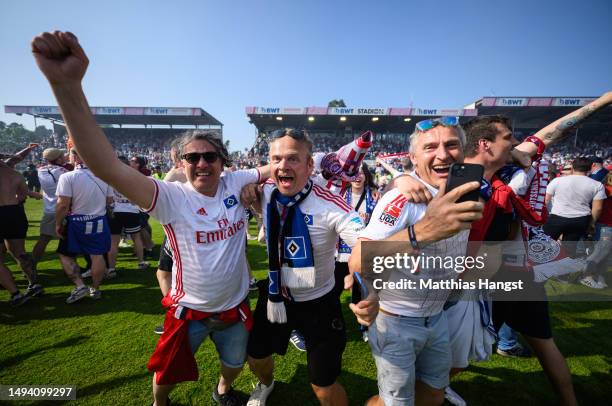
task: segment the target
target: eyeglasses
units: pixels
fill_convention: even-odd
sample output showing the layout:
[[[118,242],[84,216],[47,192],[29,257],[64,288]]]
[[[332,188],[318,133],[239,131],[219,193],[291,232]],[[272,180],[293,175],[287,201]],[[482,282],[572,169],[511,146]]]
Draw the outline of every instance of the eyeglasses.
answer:
[[[459,117],[453,116],[445,116],[434,119],[429,119],[421,121],[416,124],[416,129],[423,132],[430,130],[438,125],[442,125],[446,127],[455,127],[459,125]]]
[[[217,161],[219,157],[218,153],[214,151],[202,152],[204,153],[195,152],[183,154],[181,158],[185,160],[189,163],[194,165],[198,164],[202,157],[207,163],[211,164]]]

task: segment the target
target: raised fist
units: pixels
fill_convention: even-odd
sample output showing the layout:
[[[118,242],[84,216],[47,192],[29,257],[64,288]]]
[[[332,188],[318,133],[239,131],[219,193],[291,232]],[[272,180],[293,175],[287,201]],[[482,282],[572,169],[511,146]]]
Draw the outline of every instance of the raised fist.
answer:
[[[51,85],[59,85],[80,82],[85,74],[89,61],[83,50],[79,44],[76,36],[69,32],[54,31],[53,33],[47,32],[40,34],[33,39],[31,45],[33,54],[39,67]]]

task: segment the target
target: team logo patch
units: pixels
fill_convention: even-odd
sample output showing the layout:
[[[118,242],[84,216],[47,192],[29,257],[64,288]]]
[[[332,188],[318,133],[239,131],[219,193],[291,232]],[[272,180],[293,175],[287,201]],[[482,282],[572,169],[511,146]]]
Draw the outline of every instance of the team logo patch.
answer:
[[[203,207],[199,208],[201,209],[198,209],[196,213],[199,215],[207,215],[207,213]]]
[[[304,216],[304,220],[305,224],[310,226],[314,225],[313,221],[313,216],[308,214],[305,214]]]
[[[300,236],[295,237],[285,237],[284,242],[284,246],[285,258],[294,259],[306,259],[306,254],[304,237]]]
[[[390,226],[394,226],[398,219],[401,213],[401,208],[391,203],[385,207],[385,208],[379,218],[379,222],[380,221],[385,224]]]
[[[230,196],[225,199],[224,198],[224,203],[227,209],[235,206],[238,204],[238,200],[234,195],[230,195]]]
[[[528,242],[528,256],[531,261],[538,264],[542,264],[556,260],[561,252],[561,245],[543,232],[543,231],[536,229],[531,229],[530,238]]]

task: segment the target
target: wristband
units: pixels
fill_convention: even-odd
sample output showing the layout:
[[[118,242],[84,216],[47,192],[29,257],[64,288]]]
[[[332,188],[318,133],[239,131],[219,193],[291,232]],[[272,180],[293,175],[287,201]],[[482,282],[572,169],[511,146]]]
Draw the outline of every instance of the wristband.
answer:
[[[410,225],[408,228],[408,231],[410,243],[412,247],[415,251],[419,251],[420,249],[416,237],[414,229],[414,225]]]
[[[527,136],[529,137],[525,138],[523,142],[530,142],[537,146],[537,150],[535,158],[534,156],[534,161],[537,161],[541,159],[544,151],[546,147],[543,141],[537,137],[533,136]]]

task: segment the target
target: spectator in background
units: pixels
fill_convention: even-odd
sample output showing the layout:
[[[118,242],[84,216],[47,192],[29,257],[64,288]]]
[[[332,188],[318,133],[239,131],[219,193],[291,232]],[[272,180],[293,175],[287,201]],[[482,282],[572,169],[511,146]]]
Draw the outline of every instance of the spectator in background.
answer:
[[[603,160],[601,157],[593,156],[590,159],[592,163],[590,178],[600,182],[604,182],[608,174],[608,170],[603,167]]]
[[[162,171],[162,169],[160,165],[155,165],[153,169],[152,177],[155,179],[159,180],[163,180],[165,175]]]
[[[581,237],[585,236],[590,229],[594,228],[603,208],[603,202],[606,197],[605,191],[602,183],[592,179],[587,176],[592,164],[587,158],[576,158],[572,165],[572,174],[552,180],[547,188],[545,201],[547,205],[552,202],[551,213],[543,229],[545,233],[557,240],[563,234],[563,241],[578,242]],[[566,244],[565,248],[571,257],[576,257],[576,243]]]
[[[134,252],[139,262],[137,268],[145,270],[150,266],[144,259],[143,244],[141,236],[141,230],[140,211],[138,207],[132,203],[121,193],[113,188],[113,202],[114,200],[113,214],[109,221],[111,236],[111,245],[109,253],[109,267],[106,274],[110,277],[114,277],[116,273],[116,265],[119,243],[122,233],[130,235],[134,243]],[[119,155],[118,159],[125,164],[129,165],[127,158]]]
[[[44,201],[43,215],[40,224],[40,236],[32,252],[33,261],[35,267],[43,254],[48,244],[52,239],[57,238],[55,230],[55,215],[57,199],[56,192],[58,181],[60,176],[69,171],[63,166],[65,163],[65,158],[64,151],[56,148],[48,148],[43,151],[43,158],[48,162],[39,167],[37,173],[41,187]]]
[[[141,226],[141,235],[144,247],[145,256],[149,256],[151,255],[154,244],[152,240],[152,230],[148,222],[149,216],[147,213],[141,212],[140,214]],[[146,159],[141,156],[132,156],[129,161],[130,166],[146,176],[151,176],[151,171],[146,167],[147,163]]]
[[[607,173],[604,179],[604,186],[607,196],[603,204],[602,212],[596,224],[594,236],[595,245],[591,254],[587,257],[586,262],[585,275],[579,282],[591,288],[602,289],[608,287],[604,276],[607,270],[610,257],[612,254],[612,173]]]
[[[130,159],[130,166],[135,169],[142,173],[143,175],[147,176],[151,176],[151,171],[145,166],[147,166],[147,162],[145,158],[141,156],[132,156]]]
[[[25,239],[28,228],[28,221],[24,209],[23,204],[28,194],[27,186],[23,177],[20,173],[9,167],[4,161],[0,161],[0,266],[0,283],[11,293],[10,304],[17,307],[22,304],[31,296],[36,296],[42,294],[43,290],[41,285],[36,283],[36,273],[32,265],[32,260],[25,250]],[[15,284],[12,274],[6,266],[4,260],[6,248],[18,263],[29,281],[29,285],[25,294],[21,294]]]
[[[56,194],[58,198],[56,209],[56,232],[60,239],[57,251],[60,255],[60,260],[66,274],[75,283],[75,288],[67,299],[67,303],[73,303],[88,295],[94,299],[101,299],[101,293],[99,287],[105,275],[106,267],[103,255],[109,251],[111,239],[108,221],[106,215],[106,205],[112,201],[113,191],[106,183],[95,177],[83,163],[74,147],[71,152],[71,158],[75,166],[75,170],[63,174],[59,177]],[[83,282],[75,260],[76,254],[90,254],[92,263],[92,287],[88,288]]]
[[[33,164],[29,164],[26,171],[23,172],[23,175],[26,181],[29,191],[39,192],[41,186],[38,177],[36,166]]]

